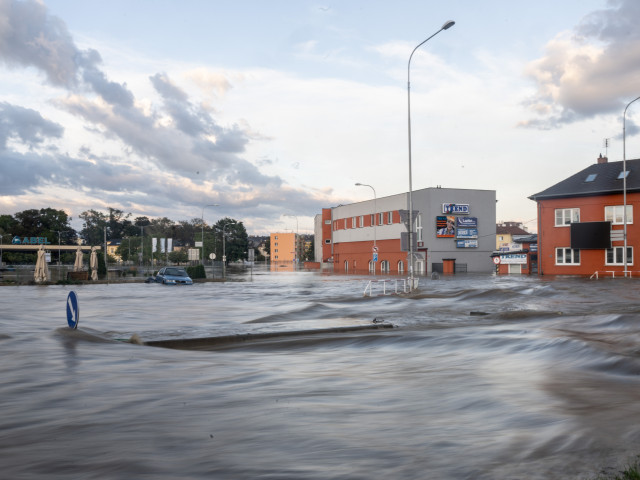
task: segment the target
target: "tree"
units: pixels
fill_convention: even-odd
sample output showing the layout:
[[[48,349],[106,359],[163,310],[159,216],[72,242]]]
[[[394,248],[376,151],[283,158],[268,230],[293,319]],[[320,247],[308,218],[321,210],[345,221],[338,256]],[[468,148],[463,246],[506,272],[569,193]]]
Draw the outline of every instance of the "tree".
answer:
[[[218,221],[214,226],[214,230],[221,240],[215,247],[216,257],[222,259],[223,247],[225,252],[227,263],[247,258],[248,242],[248,235],[242,222],[226,217]],[[225,235],[225,240],[223,245],[222,239],[223,231]]]
[[[78,217],[84,221],[83,228],[80,233],[81,238],[89,245],[100,245],[104,239],[104,228],[108,226],[109,220],[108,216],[101,212],[91,210],[82,212]]]
[[[308,246],[304,251],[302,260],[305,261],[314,261],[315,259],[315,240],[313,236],[311,236],[311,239]]]

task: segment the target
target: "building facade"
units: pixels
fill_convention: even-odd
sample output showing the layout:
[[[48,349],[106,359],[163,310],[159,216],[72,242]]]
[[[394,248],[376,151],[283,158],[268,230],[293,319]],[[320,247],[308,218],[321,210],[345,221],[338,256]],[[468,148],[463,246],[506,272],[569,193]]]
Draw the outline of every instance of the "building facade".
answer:
[[[638,270],[635,264],[636,247],[640,247],[640,225],[633,217],[640,207],[640,160],[630,160],[626,162],[626,172],[623,172],[623,162],[608,162],[608,158],[600,156],[596,163],[543,191],[529,197],[537,203],[538,217],[538,274],[590,276],[596,273],[607,275],[623,274],[626,260],[627,271]],[[625,209],[626,211],[627,249],[625,260],[624,244]],[[625,175],[626,179],[626,210],[625,205]]]
[[[495,245],[495,191],[439,188],[428,188],[412,192],[414,215],[414,273],[419,274],[428,274],[434,271],[443,272],[448,264],[457,272],[492,272],[494,268],[491,258]],[[316,262],[333,262],[334,272],[357,273],[379,273],[402,274],[408,273],[408,242],[406,237],[408,221],[408,192],[396,195],[325,209],[316,218]]]
[[[302,250],[303,246],[302,237],[296,233],[284,232],[270,233],[270,258],[272,263],[298,263],[302,257]]]

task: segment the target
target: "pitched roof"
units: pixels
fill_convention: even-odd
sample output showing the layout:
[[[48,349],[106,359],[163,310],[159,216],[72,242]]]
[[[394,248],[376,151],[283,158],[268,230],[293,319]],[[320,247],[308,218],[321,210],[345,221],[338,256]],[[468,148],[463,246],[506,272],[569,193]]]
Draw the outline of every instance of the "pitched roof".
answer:
[[[515,225],[496,225],[496,233],[499,234],[522,235],[529,235],[531,234],[519,226]]]
[[[623,168],[623,161],[618,162],[596,163],[558,183],[528,198],[535,201],[556,198],[605,195],[623,192],[623,180],[620,175]],[[627,192],[640,192],[640,159],[626,160],[627,180]]]

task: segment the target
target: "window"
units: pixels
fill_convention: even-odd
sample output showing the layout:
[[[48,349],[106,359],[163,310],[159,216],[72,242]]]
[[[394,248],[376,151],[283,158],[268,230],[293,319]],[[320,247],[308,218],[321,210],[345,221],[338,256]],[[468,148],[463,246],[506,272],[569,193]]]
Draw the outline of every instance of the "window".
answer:
[[[570,208],[566,209],[555,209],[555,226],[567,226],[571,223],[576,223],[580,221],[580,208]]]
[[[359,226],[361,229],[364,225],[364,217],[362,214],[359,218]]]
[[[331,224],[331,220],[327,219],[324,223],[327,225],[330,225]]]
[[[325,244],[330,244],[331,242],[331,240],[329,239],[325,239]]]
[[[275,250],[276,254],[278,251],[277,247]]]
[[[381,272],[388,273],[389,273],[390,267],[390,265],[389,261],[385,260],[381,262]]]
[[[393,222],[393,219],[392,212],[388,212],[387,217],[387,222],[390,226]]]
[[[371,259],[369,262],[369,272],[371,272],[375,273],[376,268],[376,264]]]
[[[618,247],[614,247],[606,250],[606,265],[624,265],[624,260],[623,255],[624,247],[620,246]],[[627,265],[633,265],[633,247],[627,247]]]
[[[629,173],[629,171],[621,171],[617,178],[620,179],[622,179],[628,177]]]
[[[278,240],[278,236],[275,236],[274,239],[277,240]]]
[[[404,272],[404,265],[403,261],[399,261],[398,264],[398,273],[401,274]]]
[[[587,183],[595,181],[597,174],[589,174],[585,180],[585,183]]]
[[[422,214],[418,214],[415,221],[416,225],[416,229],[417,239],[418,243],[423,241],[423,235],[422,218]]]
[[[379,225],[383,225],[384,223],[384,213],[380,212],[379,215],[378,223]]]
[[[605,206],[605,221],[609,221],[613,224],[624,224],[624,205],[618,205],[616,206]],[[627,217],[627,224],[633,224],[633,206],[628,204],[626,209]]]
[[[371,222],[371,226],[374,226],[375,224],[375,214],[371,214],[370,218]]]
[[[356,217],[352,217],[352,228],[356,228]]]
[[[580,250],[576,249],[566,248],[556,248],[556,265],[580,265]]]

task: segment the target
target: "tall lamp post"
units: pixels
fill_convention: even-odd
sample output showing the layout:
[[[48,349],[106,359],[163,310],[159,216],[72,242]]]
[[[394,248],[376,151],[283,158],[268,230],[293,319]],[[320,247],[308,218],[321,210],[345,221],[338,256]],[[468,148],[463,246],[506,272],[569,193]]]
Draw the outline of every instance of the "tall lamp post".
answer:
[[[627,258],[627,198],[626,185],[627,181],[626,164],[626,112],[631,104],[640,99],[640,97],[637,97],[626,105],[623,114],[623,186],[623,226],[624,248],[623,254],[624,264],[624,275],[627,276],[627,269],[628,265]]]
[[[288,214],[284,214],[284,216],[290,217],[294,217],[296,220],[296,233],[294,239],[294,268],[297,264],[298,256],[298,249],[299,251],[298,244],[298,218],[296,215]]]
[[[411,136],[410,79],[410,72],[411,60],[415,51],[429,40],[442,31],[448,29],[456,23],[450,19],[436,32],[416,46],[413,50],[409,58],[407,69],[407,85],[408,107],[408,139],[409,173],[409,230],[408,234],[409,248],[409,259],[408,263],[409,273],[409,291],[413,290],[414,286],[413,255],[413,212],[412,189],[412,159]]]
[[[218,204],[211,204],[203,206],[201,216],[202,227],[201,234],[202,245],[201,250],[201,264],[204,265],[204,219],[203,217],[204,213],[204,209],[208,207],[216,207],[220,205]]]
[[[373,240],[374,238],[373,245],[373,250],[375,254],[377,251],[376,237],[377,219],[377,197],[376,192],[373,186],[367,184],[357,183],[356,182],[355,186],[363,186],[371,188],[373,192],[374,198],[374,204],[373,225],[374,229]],[[375,272],[375,261],[374,264],[374,274]]]

